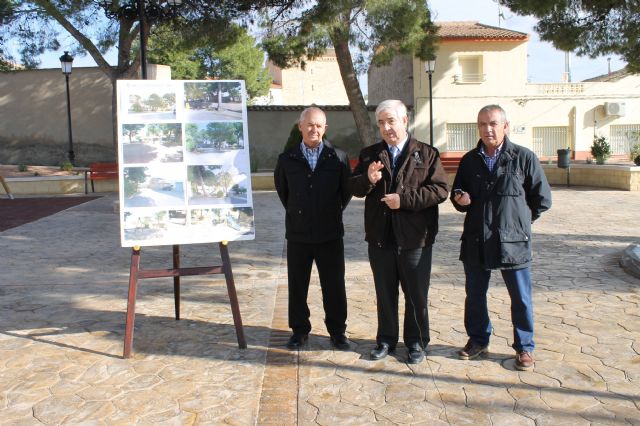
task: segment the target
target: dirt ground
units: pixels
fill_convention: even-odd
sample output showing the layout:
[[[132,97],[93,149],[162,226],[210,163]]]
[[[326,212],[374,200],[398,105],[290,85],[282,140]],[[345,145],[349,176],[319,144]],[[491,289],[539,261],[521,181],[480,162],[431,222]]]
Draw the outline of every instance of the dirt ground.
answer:
[[[51,176],[65,176],[81,174],[84,172],[80,171],[71,171],[69,172],[61,170],[58,166],[27,166],[27,170],[22,172],[18,170],[18,165],[0,165],[0,176],[5,178],[20,177]]]

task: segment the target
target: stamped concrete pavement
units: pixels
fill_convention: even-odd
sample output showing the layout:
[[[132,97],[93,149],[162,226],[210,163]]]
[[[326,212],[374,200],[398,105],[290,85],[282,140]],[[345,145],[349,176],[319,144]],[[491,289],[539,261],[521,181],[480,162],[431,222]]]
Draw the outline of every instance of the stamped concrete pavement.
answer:
[[[494,329],[489,356],[478,360],[460,362],[454,353],[466,340],[463,325],[464,278],[457,254],[463,216],[445,202],[441,209],[441,230],[435,247],[430,295],[431,342],[426,360],[417,365],[407,365],[405,349],[400,344],[395,354],[380,361],[370,361],[367,355],[375,343],[376,318],[375,295],[362,235],[362,200],[354,199],[346,211],[347,294],[349,301],[348,336],[352,342],[352,351],[332,351],[324,325],[318,278],[314,272],[309,298],[314,330],[306,350],[291,352],[281,348],[289,335],[286,319],[286,264],[282,209],[274,192],[256,192],[254,198],[257,240],[229,244],[248,349],[239,350],[223,277],[183,277],[181,321],[173,319],[172,282],[168,279],[146,279],[139,284],[133,358],[121,359],[131,250],[119,247],[118,216],[113,213],[113,194],[0,234],[3,251],[0,261],[0,424],[20,425],[51,424],[298,424],[302,425],[429,424],[543,425],[640,424],[640,280],[622,272],[617,259],[627,245],[640,241],[640,199],[630,192],[554,187],[554,207],[534,224],[536,349],[536,369],[525,373],[514,370],[508,295],[498,273],[492,281],[489,302]],[[216,244],[183,246],[182,266],[219,264]],[[169,247],[142,247],[142,267],[169,267],[171,255]]]

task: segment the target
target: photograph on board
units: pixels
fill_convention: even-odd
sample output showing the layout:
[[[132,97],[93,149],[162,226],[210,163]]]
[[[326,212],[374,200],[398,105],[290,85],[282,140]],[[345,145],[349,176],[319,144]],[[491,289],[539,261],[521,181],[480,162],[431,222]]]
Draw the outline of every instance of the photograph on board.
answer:
[[[170,80],[169,82],[155,81],[150,84],[145,84],[138,81],[132,81],[126,83],[126,94],[123,100],[125,103],[124,110],[126,121],[134,120],[139,122],[143,121],[162,120],[176,120],[176,86]]]
[[[124,167],[123,171],[124,199],[124,208],[139,207],[153,207],[162,206],[166,207],[181,206],[184,204],[184,172],[182,165],[166,164],[154,164],[143,166]]]
[[[234,207],[230,208],[218,208],[192,209],[190,214],[191,232],[196,232],[202,229],[202,232],[211,232],[230,240],[246,239],[255,235],[255,228],[253,212],[253,208],[249,207]]]
[[[185,82],[184,87],[184,102],[185,120],[191,121],[234,120],[242,120],[243,102],[242,91],[242,87],[240,83],[236,81],[227,82],[223,81],[213,81],[211,82]]]
[[[123,160],[125,164],[163,162],[182,162],[184,158],[183,151],[181,123],[144,123],[136,124],[133,123],[129,124],[123,124],[121,136]]]
[[[227,204],[238,205],[247,203],[249,175],[242,172],[234,166],[222,165],[189,165],[187,169],[187,175],[189,184],[188,193],[188,203],[191,205],[214,204]]]
[[[132,209],[124,211],[124,230],[125,238],[140,241],[160,241],[177,237],[185,232],[187,223],[187,215],[186,210],[166,210]]]

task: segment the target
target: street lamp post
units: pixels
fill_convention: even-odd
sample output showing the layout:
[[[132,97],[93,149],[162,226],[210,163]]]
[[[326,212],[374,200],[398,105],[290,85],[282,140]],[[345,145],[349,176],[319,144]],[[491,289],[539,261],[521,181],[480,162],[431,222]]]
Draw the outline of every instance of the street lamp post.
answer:
[[[429,141],[431,146],[433,146],[433,108],[432,85],[432,76],[435,69],[435,58],[429,60],[425,62],[425,70],[428,74],[429,86],[429,102],[430,120],[429,124],[430,132],[430,137]]]
[[[63,55],[59,58],[61,62],[62,73],[65,75],[66,85],[67,106],[68,124],[68,132],[69,148],[68,155],[69,161],[72,165],[74,164],[75,156],[73,148],[72,127],[71,114],[70,100],[69,77],[72,71],[72,64],[74,59],[66,50]]]

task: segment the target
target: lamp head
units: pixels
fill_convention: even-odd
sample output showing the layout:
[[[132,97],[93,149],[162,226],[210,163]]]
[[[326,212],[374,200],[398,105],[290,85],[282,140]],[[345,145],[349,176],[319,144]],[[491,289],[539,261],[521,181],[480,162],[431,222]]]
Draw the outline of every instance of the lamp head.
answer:
[[[429,74],[431,74],[434,72],[435,68],[435,58],[431,59],[430,59],[425,62],[425,72]]]
[[[63,55],[59,58],[61,62],[62,73],[66,75],[67,75],[71,74],[72,70],[72,65],[74,58],[67,52],[69,51],[65,51]]]

